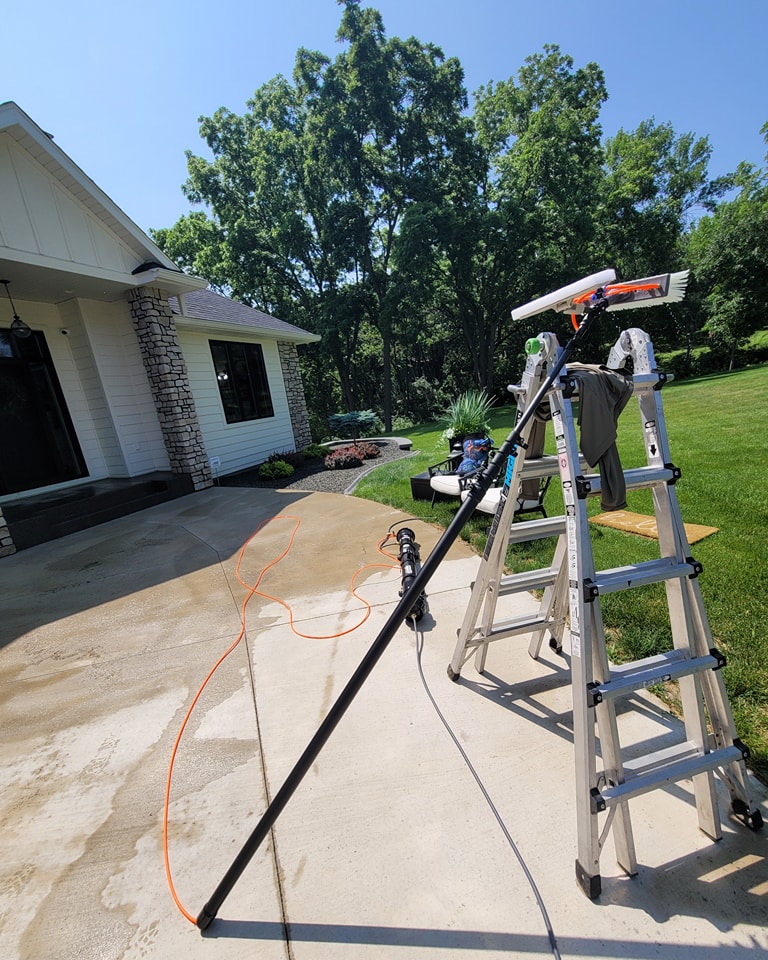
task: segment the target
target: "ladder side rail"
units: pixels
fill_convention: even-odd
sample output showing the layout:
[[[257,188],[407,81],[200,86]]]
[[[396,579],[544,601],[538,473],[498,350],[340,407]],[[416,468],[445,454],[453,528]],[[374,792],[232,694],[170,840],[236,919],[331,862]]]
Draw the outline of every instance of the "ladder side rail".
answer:
[[[598,792],[595,715],[587,703],[587,688],[593,681],[593,666],[591,625],[584,609],[583,584],[586,577],[593,577],[594,569],[589,531],[584,529],[585,511],[579,508],[574,472],[579,462],[578,447],[571,401],[563,396],[562,390],[553,390],[549,397],[566,515],[568,598],[570,618],[570,640],[577,834],[576,876],[579,884],[590,900],[599,895],[601,884],[599,864],[600,842],[597,817],[592,810],[592,799]]]
[[[703,691],[715,744],[719,748],[732,745],[737,735],[722,675],[718,670],[703,674],[702,680]],[[687,594],[687,605],[691,612],[695,656],[706,656],[715,645],[707,615],[698,578],[689,578],[680,584]],[[658,490],[654,490],[654,503],[657,515],[669,512],[669,526],[675,535],[675,552],[682,558],[691,554],[675,490],[670,486],[667,499]],[[644,395],[638,398],[644,423],[654,420],[652,438],[659,434],[661,441],[658,456],[669,462],[669,449],[663,410],[659,391],[653,391],[651,395]],[[749,804],[745,764],[740,763],[735,771],[738,785],[738,799]],[[648,456],[650,463],[651,453],[649,449]],[[733,796],[733,785],[729,784]]]
[[[553,648],[559,652],[562,648],[562,640],[565,627],[568,594],[566,573],[567,567],[567,538],[565,534],[561,534],[558,539],[550,569],[555,576],[554,582],[545,588],[540,605],[539,615],[542,621],[546,621],[549,625],[531,633],[528,652],[532,659],[538,659],[545,633],[549,629]]]
[[[593,581],[600,576],[596,570],[585,493],[579,499],[578,491],[575,499],[577,526],[580,531],[575,544],[583,560],[582,576],[578,581],[578,600],[581,610],[580,617],[584,633],[590,637],[592,663],[591,678],[578,686],[585,690],[590,683],[603,683],[610,679],[611,667],[608,657],[600,596],[588,595],[592,598],[587,602],[586,577]],[[604,699],[591,708],[594,714],[592,721],[597,727],[602,763],[602,771],[596,769],[596,788],[602,780],[606,785],[616,785],[624,782],[624,771],[616,710],[616,700]],[[624,800],[616,803],[613,818],[610,822],[617,863],[629,876],[637,874],[637,858],[628,801]],[[570,479],[575,481],[575,474],[582,472],[577,461],[569,458]],[[590,806],[594,831],[597,827],[597,812]],[[572,680],[574,687],[574,712],[576,709],[576,688],[577,680],[575,672]],[[587,799],[583,793],[577,803],[587,806]],[[597,857],[602,853],[602,837],[598,842]],[[575,432],[571,416],[571,429]]]
[[[740,814],[746,813],[751,817],[750,789],[745,759],[748,753],[738,738],[722,673],[719,669],[704,671],[698,678],[699,687],[702,693],[709,723],[710,749],[720,750],[735,745],[742,751],[742,758],[731,762],[721,772],[721,777],[729,790],[732,808]],[[689,578],[678,582],[678,587],[684,592],[686,605],[690,615],[693,644],[692,655],[703,656],[716,647],[707,615],[698,578]],[[684,544],[688,545],[683,526]]]
[[[690,557],[690,549],[673,483],[667,484],[652,489],[660,553],[662,557],[669,557],[680,563]],[[665,586],[673,646],[691,659],[709,654],[709,647],[703,647],[700,632],[694,616],[690,595],[679,578],[666,580]],[[695,745],[702,756],[710,750],[709,729],[704,709],[704,686],[699,672],[678,678],[686,738]],[[640,394],[638,398],[649,464],[658,458],[663,463],[672,462],[660,390],[649,390]],[[713,771],[707,770],[692,777],[700,830],[715,840],[722,838],[721,824]],[[652,356],[652,346],[648,341],[644,346],[646,356]]]
[[[603,768],[602,775],[608,787],[624,783],[625,777],[618,726],[615,699],[605,699],[594,707]],[[628,875],[633,876],[638,872],[637,860],[628,802],[618,802],[614,818],[611,826],[617,863]],[[610,678],[610,665],[604,640],[605,635],[600,601],[598,597],[586,605],[592,634],[595,639],[593,646],[593,676],[598,683]]]
[[[527,454],[527,447],[534,424],[533,416],[525,426],[521,434],[521,441],[510,476],[508,471],[509,484],[507,496],[501,498],[497,511],[498,519],[496,536],[487,567],[493,572],[486,591],[481,628],[481,636],[489,636],[492,631],[499,598],[499,590],[504,569],[509,541],[509,535],[514,519],[516,502],[521,490],[522,474]],[[525,398],[525,405],[521,410],[527,409],[537,391],[543,378],[543,364],[539,361],[534,364],[534,374],[528,387]],[[484,672],[488,648],[487,643],[478,649],[476,660],[476,668],[479,673]]]
[[[449,676],[456,680],[464,663],[475,653],[478,672],[484,670],[488,643],[473,643],[478,637],[490,637],[509,540],[508,535],[514,520],[514,508],[525,461],[525,446],[533,426],[533,416],[524,426],[521,436],[523,443],[517,449],[513,464],[508,486],[509,494],[501,498],[492,522],[485,549],[463,621],[457,635],[457,641],[453,656],[448,668]],[[544,382],[546,357],[542,352],[528,356],[517,396],[518,404],[515,425],[519,423]],[[559,357],[561,351],[553,335],[548,344]]]

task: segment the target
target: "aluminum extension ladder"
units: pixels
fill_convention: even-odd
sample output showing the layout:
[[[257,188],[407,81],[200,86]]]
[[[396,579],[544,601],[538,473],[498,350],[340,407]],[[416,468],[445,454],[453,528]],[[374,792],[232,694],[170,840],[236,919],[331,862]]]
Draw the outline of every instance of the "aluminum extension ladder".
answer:
[[[715,649],[697,580],[701,567],[692,557],[674,490],[680,472],[671,462],[660,392],[667,377],[657,370],[650,337],[638,328],[624,331],[610,353],[607,366],[619,371],[632,359],[631,390],[638,400],[647,460],[646,466],[623,471],[627,489],[651,488],[660,545],[660,559],[602,571],[596,571],[587,516],[587,498],[601,493],[601,476],[588,470],[579,452],[572,402],[579,394],[579,374],[565,369],[547,394],[557,453],[534,460],[525,457],[534,419],[525,425],[520,446],[510,464],[448,673],[454,681],[474,653],[476,669],[483,672],[490,643],[503,638],[530,635],[529,654],[535,659],[548,632],[551,646],[559,650],[567,626],[570,640],[577,822],[577,881],[590,900],[601,893],[599,854],[611,829],[619,865],[631,876],[638,871],[628,803],[629,799],[675,781],[692,778],[700,828],[715,840],[722,836],[714,778],[715,771],[729,788],[733,812],[752,830],[763,826],[760,811],[750,803],[746,765],[748,751],[737,737],[720,671],[726,659]],[[666,653],[618,666],[608,662],[600,600],[604,594],[664,581],[674,647]],[[637,757],[623,759],[616,717],[616,699],[668,679],[679,682],[686,739],[671,748]],[[512,523],[521,481],[560,473],[565,511],[563,516]],[[555,335],[542,332],[531,344],[521,384],[511,389],[517,394],[518,422],[544,380],[547,366],[561,351]],[[551,565],[540,570],[504,575],[507,544],[554,536],[558,538]],[[499,598],[533,590],[544,591],[537,613],[497,620]]]

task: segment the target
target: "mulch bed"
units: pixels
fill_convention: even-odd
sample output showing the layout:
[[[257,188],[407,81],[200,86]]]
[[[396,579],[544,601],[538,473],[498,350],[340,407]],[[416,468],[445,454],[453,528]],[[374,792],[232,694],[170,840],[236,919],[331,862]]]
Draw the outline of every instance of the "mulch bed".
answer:
[[[222,477],[218,480],[219,486],[234,487],[249,487],[273,489],[292,489],[342,493],[348,492],[362,476],[383,463],[411,456],[411,451],[401,449],[396,440],[366,440],[380,447],[381,457],[365,461],[360,467],[332,470],[325,469],[323,458],[308,459],[289,477],[267,480],[260,479],[257,468]]]

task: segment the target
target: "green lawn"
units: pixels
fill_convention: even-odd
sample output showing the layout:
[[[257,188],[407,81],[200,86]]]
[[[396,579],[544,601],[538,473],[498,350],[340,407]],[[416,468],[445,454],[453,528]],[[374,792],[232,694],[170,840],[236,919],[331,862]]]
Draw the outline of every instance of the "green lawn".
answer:
[[[749,369],[672,384],[664,388],[664,408],[673,461],[683,472],[676,488],[684,521],[717,527],[719,532],[693,545],[692,554],[705,568],[699,580],[716,645],[729,661],[723,672],[739,734],[752,752],[750,767],[768,783],[768,476],[768,365]],[[670,634],[663,585],[608,595],[601,601],[613,660],[634,659],[670,648]],[[419,455],[377,468],[358,485],[356,495],[392,505],[407,513],[445,526],[457,507],[412,500],[409,477],[446,456],[445,444],[439,441],[441,426],[433,422],[407,431]],[[657,542],[604,528],[594,528],[593,539],[597,569],[605,569],[659,556]],[[625,468],[644,463],[639,417],[635,401],[631,401],[619,422],[619,449]],[[540,541],[511,548],[507,558],[510,571],[546,565],[551,561],[552,541]],[[481,552],[490,517],[472,518],[461,535]],[[499,444],[512,428],[514,406],[494,410],[493,437]],[[653,514],[650,491],[629,491],[628,510]],[[549,515],[559,512],[560,486],[554,483],[546,497]],[[590,515],[600,511],[599,502],[589,501]],[[669,691],[670,702],[674,702],[674,690]]]

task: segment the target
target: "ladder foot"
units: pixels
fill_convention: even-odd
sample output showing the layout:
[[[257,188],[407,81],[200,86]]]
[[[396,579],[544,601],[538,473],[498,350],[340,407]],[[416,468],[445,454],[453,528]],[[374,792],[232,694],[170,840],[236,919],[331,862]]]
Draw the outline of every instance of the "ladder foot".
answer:
[[[562,643],[555,637],[551,635],[549,642],[549,646],[555,653],[560,654],[562,653]]]
[[[761,830],[763,826],[763,819],[760,810],[756,808],[750,811],[746,803],[740,799],[735,799],[732,804],[732,809],[735,816],[739,819],[750,829],[756,832]]]
[[[460,676],[460,672],[454,671],[450,663],[447,668],[447,674],[450,680],[454,682],[458,680]]]
[[[575,865],[577,882],[583,893],[591,900],[597,899],[601,892],[601,874],[593,875],[588,875],[581,865],[581,863],[577,860]]]

